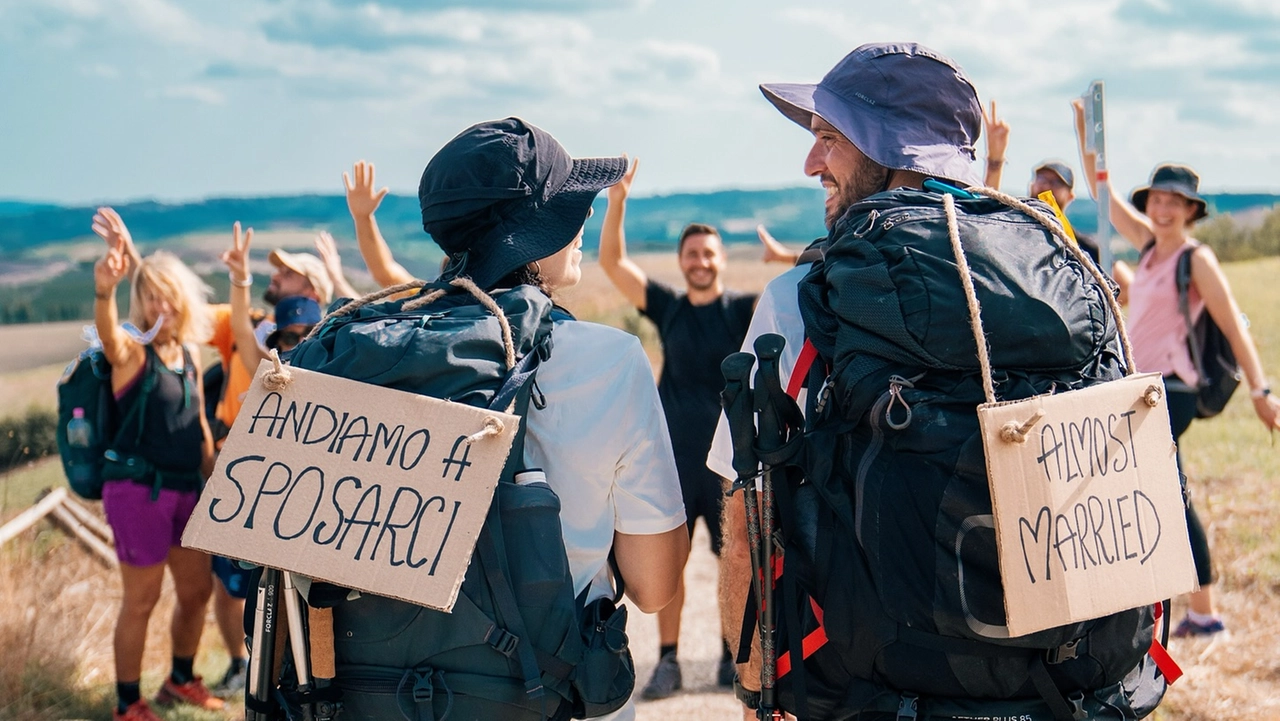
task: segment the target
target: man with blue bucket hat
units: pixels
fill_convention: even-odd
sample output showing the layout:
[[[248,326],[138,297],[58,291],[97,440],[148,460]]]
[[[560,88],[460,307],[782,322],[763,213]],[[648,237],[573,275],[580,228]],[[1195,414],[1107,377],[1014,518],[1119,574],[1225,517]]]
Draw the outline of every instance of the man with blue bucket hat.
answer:
[[[930,519],[947,520],[933,497],[915,494],[912,472],[878,464],[875,493],[906,499],[897,505],[864,495],[857,465],[876,461],[877,452],[910,461],[928,482],[943,476],[888,440],[888,448],[867,443],[869,414],[834,385],[849,370],[835,365],[830,346],[850,347],[845,312],[872,316],[884,309],[883,327],[913,319],[895,281],[914,271],[911,242],[900,228],[891,239],[888,230],[922,209],[939,218],[944,196],[953,196],[966,217],[1023,221],[1025,216],[963,190],[981,184],[973,163],[983,118],[975,87],[953,60],[923,45],[903,42],[864,44],[846,56],[816,84],[770,83],[759,86],[766,99],[815,138],[802,167],[826,189],[824,208],[829,235],[810,246],[805,262],[770,282],[760,299],[742,350],[750,352],[761,335],[778,334],[786,341],[777,362],[779,384],[808,416],[801,460],[770,460],[766,475],[786,500],[779,500],[781,557],[767,558],[778,591],[765,590],[778,631],[763,675],[752,582],[765,586],[751,566],[766,531],[749,542],[746,495],[769,485],[736,467],[729,420],[722,418],[707,462],[711,471],[744,481],[746,490],[726,500],[720,576],[723,628],[744,630],[727,639],[740,661],[735,688],[749,718],[781,718],[781,710],[809,719],[899,719],[1020,718],[1049,720],[1142,718],[1159,702],[1164,686],[1146,657],[1153,622],[1150,608],[1098,620],[1099,628],[1124,628],[1109,637],[1089,632],[1066,643],[964,636],[929,614],[954,616],[955,565],[961,550],[938,541]],[[977,402],[943,393],[934,400],[949,411],[918,407],[928,420],[972,414]],[[1003,611],[1000,577],[992,572],[959,588],[980,593],[984,602]],[[1015,299],[1054,284],[1042,275],[1013,278]],[[907,363],[891,353],[876,359],[842,356],[846,363],[877,362],[876,372]],[[959,284],[953,261],[947,277],[918,277],[924,287]],[[931,243],[948,235],[944,222],[920,229]],[[904,308],[864,307],[876,292]],[[1041,242],[1035,253],[1066,255],[1065,246]],[[1071,675],[1087,663],[1104,670],[1087,680]],[[825,466],[829,473],[815,494],[811,469]],[[967,320],[929,331],[969,333]],[[863,533],[901,542],[867,547]],[[880,260],[880,238],[902,255]],[[889,352],[904,338],[870,339]],[[825,447],[812,438],[815,430],[838,440]],[[1071,281],[1077,294],[1095,280]],[[866,263],[848,255],[858,242]],[[938,439],[950,440],[951,429],[936,428]],[[849,479],[834,499],[826,490]],[[984,559],[994,565],[993,538]],[[906,433],[929,433],[920,422]],[[763,436],[756,436],[751,451],[759,453]],[[954,311],[968,318],[963,299]],[[758,381],[754,411],[761,411]],[[943,311],[926,309],[930,319]]]

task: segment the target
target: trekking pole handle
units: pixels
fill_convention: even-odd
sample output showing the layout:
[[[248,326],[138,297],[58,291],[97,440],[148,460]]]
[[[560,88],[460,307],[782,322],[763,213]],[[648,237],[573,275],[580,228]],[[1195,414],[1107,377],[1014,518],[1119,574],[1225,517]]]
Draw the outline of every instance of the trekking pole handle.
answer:
[[[762,335],[755,340],[754,347],[759,363],[756,371],[754,388],[755,408],[758,414],[758,443],[761,450],[774,450],[782,445],[784,429],[777,409],[774,403],[774,388],[781,392],[781,385],[779,373],[779,360],[786,341],[781,335],[771,333]]]
[[[281,571],[266,566],[259,582],[257,593],[248,682],[247,696],[255,702],[256,709],[246,704],[245,721],[269,721],[271,715],[263,710],[269,707],[274,689],[274,651],[278,620],[278,606]]]
[[[721,364],[721,370],[726,380],[726,385],[721,397],[729,428],[733,452],[733,467],[739,479],[749,478],[757,473],[759,464],[754,451],[755,435],[755,424],[752,415],[752,398],[749,382],[755,359],[751,353],[739,352],[727,356]]]

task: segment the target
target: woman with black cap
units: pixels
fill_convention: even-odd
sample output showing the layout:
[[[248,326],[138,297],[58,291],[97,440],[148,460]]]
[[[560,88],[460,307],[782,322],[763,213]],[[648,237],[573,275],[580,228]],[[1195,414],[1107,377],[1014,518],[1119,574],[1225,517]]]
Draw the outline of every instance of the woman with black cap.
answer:
[[[562,502],[561,523],[576,594],[590,588],[588,600],[611,593],[607,559],[612,548],[632,602],[645,613],[655,613],[673,598],[689,546],[683,504],[669,437],[647,356],[636,338],[620,330],[555,314],[552,355],[537,368],[537,383],[546,405],[529,409],[525,452],[526,467],[543,469]],[[449,256],[443,278],[465,276],[486,291],[527,283],[551,295],[580,281],[583,226],[598,192],[620,180],[626,169],[625,157],[573,159],[551,135],[515,117],[473,125],[442,148],[424,170],[419,191],[424,228]],[[615,718],[632,718],[635,710],[628,704]]]
[[[1190,252],[1189,308],[1192,321],[1207,311],[1228,340],[1248,384],[1255,413],[1268,429],[1280,428],[1280,401],[1272,395],[1262,363],[1228,282],[1212,249],[1199,244],[1189,233],[1196,222],[1207,216],[1207,203],[1198,193],[1199,177],[1190,167],[1165,163],[1154,170],[1149,184],[1134,191],[1129,202],[1115,192],[1110,193],[1110,219],[1114,227],[1142,253],[1127,285],[1129,331],[1138,371],[1164,373],[1172,431],[1175,443],[1197,415],[1196,391],[1200,376],[1187,343],[1187,322],[1182,313],[1175,274],[1181,255]],[[1210,636],[1226,630],[1212,597],[1213,572],[1207,537],[1193,505],[1188,501],[1187,520],[1200,590],[1190,594],[1189,612],[1174,630],[1174,636]],[[1094,153],[1086,151],[1082,142],[1081,151],[1091,192],[1097,197]],[[1075,101],[1078,136],[1083,139],[1083,103]]]

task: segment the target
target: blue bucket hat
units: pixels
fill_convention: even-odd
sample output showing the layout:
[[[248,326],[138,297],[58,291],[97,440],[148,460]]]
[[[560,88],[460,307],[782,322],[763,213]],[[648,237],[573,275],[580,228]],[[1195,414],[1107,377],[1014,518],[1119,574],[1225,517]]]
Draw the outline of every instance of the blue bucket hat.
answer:
[[[419,198],[424,229],[451,258],[446,274],[469,276],[482,290],[492,288],[510,273],[531,262],[553,255],[572,242],[582,227],[597,193],[621,180],[628,166],[624,157],[574,159],[550,133],[513,117],[474,125],[450,141],[431,160],[420,177]]]
[[[759,86],[766,98],[790,119],[808,130],[814,114],[836,128],[867,157],[885,168],[915,172],[967,186],[982,184],[971,166],[976,158],[975,144],[981,133],[981,107],[974,87],[954,61],[917,43],[880,43],[862,45],[846,56],[816,84],[774,83]]]

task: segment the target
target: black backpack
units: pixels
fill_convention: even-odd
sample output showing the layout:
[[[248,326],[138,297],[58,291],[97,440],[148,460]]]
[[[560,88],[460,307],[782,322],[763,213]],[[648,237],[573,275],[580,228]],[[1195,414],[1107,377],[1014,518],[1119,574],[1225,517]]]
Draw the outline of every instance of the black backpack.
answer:
[[[146,401],[155,384],[155,356],[148,345],[143,373],[141,391],[137,401],[122,418],[114,398],[111,385],[111,367],[99,345],[82,351],[67,367],[57,385],[57,403],[58,415],[56,439],[65,474],[74,493],[87,500],[101,500],[104,481],[103,471],[107,451],[116,446],[125,432],[133,432],[140,438],[143,431]],[[68,424],[72,422],[78,409],[88,426],[88,444],[71,444],[68,438]]]
[[[621,594],[586,603],[586,592],[575,598],[561,530],[559,499],[546,483],[516,484],[513,477],[522,470],[525,423],[521,425],[451,614],[368,593],[349,601],[345,590],[315,582],[308,599],[313,606],[333,606],[337,687],[342,691],[343,718],[356,719],[562,719],[604,715],[620,708],[631,695],[635,674],[626,640],[626,608],[615,605]],[[507,318],[518,364],[508,371],[504,361],[503,332],[496,316],[466,293],[440,283],[422,291],[451,291],[416,309],[412,298],[364,305],[354,312],[328,317],[317,334],[291,351],[290,363],[296,367],[482,407],[509,408],[522,417],[538,399],[533,381],[538,363],[551,353],[552,302],[532,286],[519,286],[491,297]]]
[[[1153,608],[1145,607],[1014,638],[1007,633],[988,480],[976,409],[985,400],[972,332],[939,194],[894,190],[857,203],[837,222],[823,255],[800,285],[799,298],[807,336],[818,353],[807,379],[810,402],[803,436],[793,427],[791,444],[759,458],[778,465],[774,483],[783,550],[783,570],[777,592],[777,692],[781,707],[804,719],[841,719],[882,712],[904,718],[1132,719],[1146,716],[1163,696],[1165,684],[1148,653],[1154,634]],[[1123,375],[1116,324],[1103,295],[1114,290],[1098,283],[1085,265],[1037,221],[992,199],[957,200],[958,223],[983,315],[1001,401],[1099,384]],[[1032,207],[1051,216],[1048,207],[1031,200]]]
[[[1201,246],[1198,242],[1180,253],[1177,264],[1176,277],[1180,309],[1187,326],[1187,345],[1200,378],[1197,390],[1197,418],[1210,418],[1222,412],[1242,380],[1242,373],[1234,353],[1225,335],[1205,309],[1193,324],[1190,316],[1189,293],[1191,281],[1191,262],[1194,252]]]

